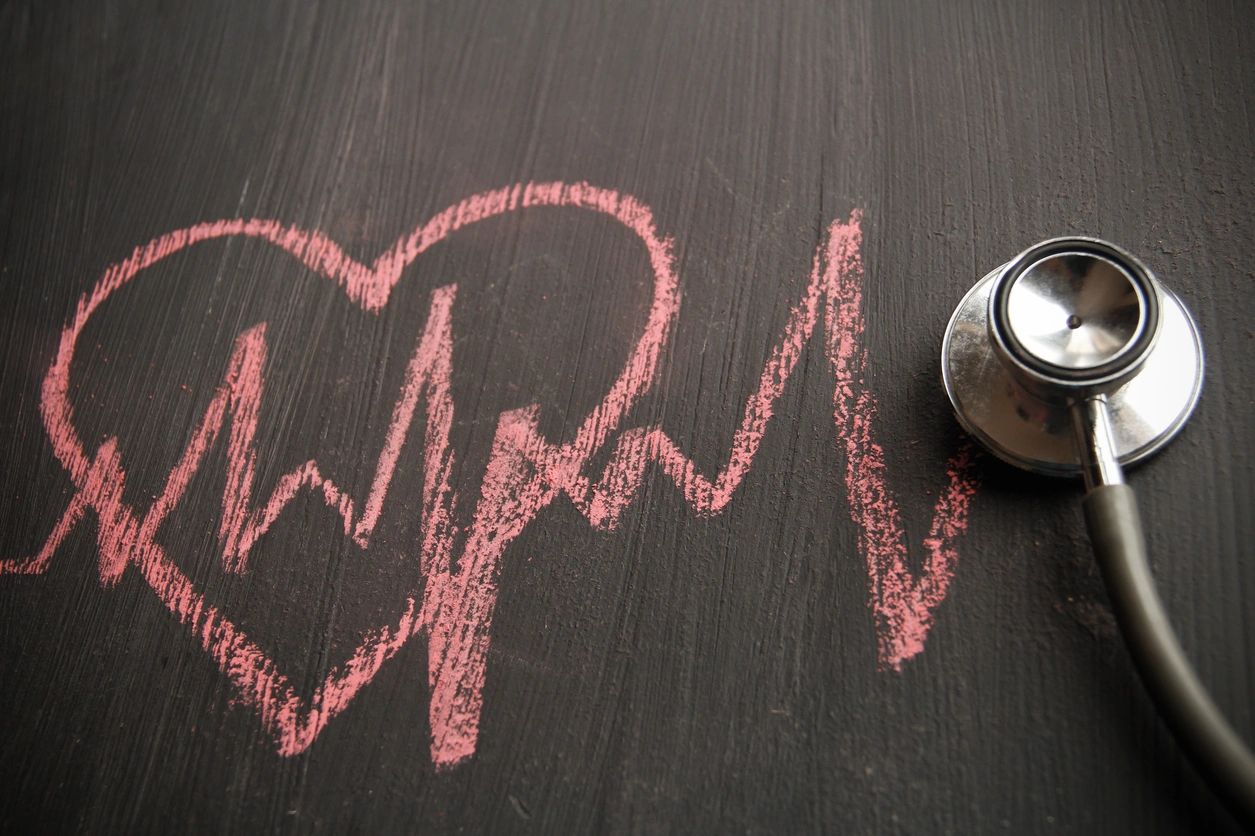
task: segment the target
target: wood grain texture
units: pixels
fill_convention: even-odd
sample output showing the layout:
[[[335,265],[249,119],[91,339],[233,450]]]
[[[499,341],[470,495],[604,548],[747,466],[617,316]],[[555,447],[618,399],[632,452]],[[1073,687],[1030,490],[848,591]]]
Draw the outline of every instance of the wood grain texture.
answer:
[[[1252,117],[1254,30],[1244,3],[706,3],[310,2],[200,4],[140,0],[98,3],[4,3],[0,18],[0,559],[36,553],[74,492],[40,422],[40,387],[74,307],[107,267],[162,233],[216,218],[263,217],[322,231],[367,261],[441,209],[475,193],[524,181],[586,181],[642,199],[674,242],[682,303],[656,384],[630,415],[631,426],[659,425],[708,473],[718,467],[805,284],[827,224],[862,208],[869,384],[880,406],[877,431],[911,544],[921,541],[959,435],[937,381],[938,343],[951,308],[977,277],[1039,238],[1070,233],[1106,236],[1143,257],[1199,318],[1209,362],[1201,408],[1179,441],[1134,473],[1165,602],[1204,682],[1246,740],[1255,740],[1255,491]],[[437,772],[430,759],[426,639],[410,641],[304,753],[281,758],[249,709],[133,570],[102,589],[93,521],[78,526],[41,576],[0,575],[0,829],[7,831],[1133,833],[1232,832],[1234,826],[1175,748],[1127,661],[1082,530],[1077,486],[1029,478],[986,459],[956,575],[923,652],[896,672],[880,670],[864,562],[841,484],[845,456],[833,437],[832,377],[813,339],[783,394],[752,471],[722,515],[698,519],[668,480],[650,476],[616,532],[595,531],[569,503],[553,502],[511,545],[502,562],[478,747],[466,763]],[[379,316],[365,316],[332,285],[258,240],[189,248],[118,294],[84,332],[72,371],[79,430],[88,446],[118,435],[134,502],[155,496],[219,383],[238,334],[264,320],[270,344],[257,478],[266,486],[312,454],[363,496],[434,287],[456,281],[453,450],[458,494],[476,496],[500,412],[536,403],[545,436],[569,439],[623,366],[649,305],[648,265],[638,242],[601,218],[548,209],[480,223],[425,254]],[[259,542],[246,575],[223,572],[217,533],[227,455],[216,447],[158,537],[184,573],[270,649],[307,693],[414,584],[423,471],[402,466],[369,550],[354,547],[318,497],[300,498]]]

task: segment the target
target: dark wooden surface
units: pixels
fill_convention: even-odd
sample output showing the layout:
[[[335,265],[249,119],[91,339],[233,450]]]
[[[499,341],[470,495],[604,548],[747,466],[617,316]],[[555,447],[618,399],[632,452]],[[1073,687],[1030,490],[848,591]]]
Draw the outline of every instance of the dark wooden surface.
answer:
[[[660,425],[707,472],[719,466],[830,222],[863,209],[869,385],[881,406],[876,428],[918,568],[931,508],[960,438],[936,379],[939,337],[953,304],[979,276],[1035,240],[1062,233],[1101,234],[1139,253],[1197,314],[1210,362],[1200,411],[1177,443],[1136,473],[1164,599],[1205,683],[1247,740],[1255,739],[1255,559],[1252,296],[1252,23],[1245,3],[438,3],[318,2],[202,4],[149,1],[0,5],[0,558],[34,556],[75,491],[40,421],[40,387],[64,327],[104,269],[164,232],[219,218],[264,217],[319,230],[367,260],[441,209],[474,193],[523,181],[587,181],[648,203],[661,233],[674,237],[682,304],[656,383],[624,426]],[[285,758],[198,643],[155,598],[134,567],[103,588],[93,514],[76,528],[40,575],[0,575],[0,828],[9,831],[1136,833],[1226,832],[1234,827],[1166,735],[1126,658],[1082,534],[1077,486],[1030,478],[985,459],[953,582],[923,651],[895,672],[878,665],[866,570],[846,501],[828,370],[816,336],[786,388],[752,470],[722,514],[700,519],[655,469],[615,532],[596,531],[565,501],[547,506],[503,555],[477,751],[467,761],[437,772],[429,756],[427,638],[411,640],[304,752]],[[71,396],[87,451],[116,435],[134,502],[156,495],[223,374],[236,336],[260,321],[270,329],[258,477],[264,487],[313,454],[361,497],[433,287],[455,281],[455,488],[473,498],[500,412],[537,403],[545,436],[568,439],[620,369],[648,308],[648,266],[634,237],[571,209],[484,221],[414,266],[379,317],[364,316],[331,284],[259,241],[199,244],[120,292],[91,320],[74,360]],[[223,573],[217,536],[226,459],[219,445],[156,538],[182,569],[280,662],[305,695],[413,585],[423,479],[417,457],[402,464],[371,548],[355,547],[319,498],[298,498],[258,545],[247,574]]]

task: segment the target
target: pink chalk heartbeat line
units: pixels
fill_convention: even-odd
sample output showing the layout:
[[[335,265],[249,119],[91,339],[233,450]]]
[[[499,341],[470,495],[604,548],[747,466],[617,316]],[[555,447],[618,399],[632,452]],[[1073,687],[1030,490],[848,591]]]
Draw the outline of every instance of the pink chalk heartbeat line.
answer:
[[[236,703],[254,710],[281,755],[302,753],[411,638],[422,633],[428,642],[430,757],[437,769],[464,762],[476,750],[501,559],[511,542],[550,504],[563,495],[597,530],[614,531],[648,473],[665,474],[697,515],[716,515],[727,505],[750,470],[783,389],[821,321],[823,351],[834,380],[833,416],[850,518],[859,530],[882,667],[896,669],[923,649],[936,609],[945,597],[958,559],[956,548],[976,487],[971,447],[961,446],[948,463],[917,576],[912,570],[899,506],[887,485],[885,453],[874,437],[877,405],[865,382],[861,213],[830,225],[814,256],[805,294],[794,308],[746,406],[723,467],[708,478],[660,427],[620,427],[658,377],[659,359],[675,324],[680,298],[671,239],[659,236],[651,209],[629,195],[583,183],[524,183],[471,196],[440,212],[366,266],[322,234],[268,220],[234,219],[200,224],[159,236],[109,268],[78,304],[43,382],[40,413],[54,452],[75,486],[73,495],[42,548],[31,558],[0,561],[0,574],[41,574],[69,533],[91,513],[95,517],[99,578],[109,588],[132,566],[232,685]],[[461,555],[455,556],[459,499],[452,487],[457,460],[449,439],[456,409],[451,394],[455,285],[436,287],[388,425],[368,493],[360,505],[311,459],[286,474],[259,502],[257,434],[267,355],[266,323],[251,327],[236,338],[224,376],[158,497],[144,510],[124,502],[126,480],[119,440],[110,436],[89,456],[75,426],[69,377],[77,342],[90,319],[114,292],[166,257],[207,240],[241,236],[265,240],[338,285],[367,314],[382,311],[406,267],[432,246],[475,222],[532,207],[567,207],[599,213],[622,224],[643,243],[653,274],[652,299],[641,334],[611,388],[566,444],[552,444],[539,433],[537,404],[501,413]],[[225,571],[245,572],[254,546],[292,501],[307,490],[321,496],[356,546],[367,550],[410,436],[419,402],[426,404],[421,438],[422,510],[417,559],[424,583],[392,618],[362,634],[355,650],[306,698],[263,648],[202,594],[159,544],[158,534],[212,447],[225,442],[227,471],[218,536]],[[602,473],[588,473],[591,458],[614,443]]]

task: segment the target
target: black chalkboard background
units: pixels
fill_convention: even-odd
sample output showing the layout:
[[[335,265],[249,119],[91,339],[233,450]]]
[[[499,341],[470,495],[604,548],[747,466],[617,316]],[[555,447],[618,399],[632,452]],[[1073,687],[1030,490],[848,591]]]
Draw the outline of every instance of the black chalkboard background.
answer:
[[[624,426],[659,425],[709,474],[719,467],[831,221],[863,209],[869,385],[881,405],[876,427],[917,565],[946,462],[962,442],[938,383],[938,345],[949,311],[974,280],[1037,239],[1071,233],[1106,236],[1142,256],[1198,316],[1210,361],[1200,411],[1179,441],[1136,473],[1164,599],[1202,678],[1245,739],[1255,739],[1254,497],[1252,152],[1255,31],[1244,3],[720,3],[314,2],[202,4],[145,1],[0,5],[0,558],[35,555],[75,492],[40,421],[40,388],[64,326],[105,268],[163,232],[218,218],[262,217],[320,230],[366,261],[441,209],[477,192],[526,181],[587,181],[643,200],[674,243],[682,306],[656,382]],[[701,519],[655,469],[615,532],[595,531],[567,501],[553,502],[503,556],[477,752],[465,763],[437,772],[429,756],[427,638],[412,639],[303,753],[285,758],[190,634],[157,601],[134,567],[102,588],[93,513],[71,533],[41,575],[0,575],[0,828],[7,831],[838,832],[1226,832],[1234,827],[1165,733],[1126,658],[1080,526],[1079,486],[1028,477],[984,458],[956,573],[923,652],[895,671],[881,670],[857,530],[848,515],[832,415],[832,382],[816,336],[786,388],[753,469],[723,514]],[[257,477],[264,488],[311,455],[361,497],[434,287],[456,281],[453,445],[458,493],[475,497],[499,412],[536,403],[546,438],[568,439],[622,366],[649,307],[648,263],[632,235],[577,210],[542,209],[486,221],[443,242],[413,265],[381,315],[363,315],[331,284],[261,241],[208,242],[185,250],[116,294],[85,330],[71,372],[78,427],[88,451],[117,435],[131,500],[143,508],[159,490],[221,379],[237,335],[265,320],[269,347]],[[298,498],[257,546],[245,575],[223,573],[217,536],[227,456],[217,445],[156,538],[193,581],[271,652],[305,694],[414,588],[422,486],[419,453],[406,453],[370,549],[357,548],[318,496]]]

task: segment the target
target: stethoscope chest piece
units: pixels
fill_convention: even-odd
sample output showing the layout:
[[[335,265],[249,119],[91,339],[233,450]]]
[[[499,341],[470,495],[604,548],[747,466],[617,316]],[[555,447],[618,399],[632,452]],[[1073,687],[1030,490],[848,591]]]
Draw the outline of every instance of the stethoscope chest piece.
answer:
[[[1089,238],[1059,238],[1040,243],[985,276],[963,298],[946,328],[942,359],[944,386],[962,425],[1002,459],[1030,471],[1065,476],[1080,474],[1083,464],[1075,441],[1073,404],[1097,396],[1105,401],[1115,455],[1123,466],[1136,463],[1163,447],[1181,428],[1197,404],[1203,376],[1203,353],[1197,327],[1181,303],[1134,257],[1109,243]]]
[[[1083,506],[1086,528],[1117,620],[1137,668],[1169,726],[1220,795],[1255,833],[1255,756],[1223,716],[1189,664],[1156,591],[1135,496],[1121,469],[1154,453],[1176,435],[1197,404],[1203,376],[1203,355],[1197,327],[1181,303],[1133,256],[1110,244],[1093,238],[1059,238],[1037,244],[984,277],[961,301],[946,329],[942,350],[942,379],[959,421],[991,451],[1014,465],[1051,475],[1082,475],[1086,491]]]

